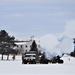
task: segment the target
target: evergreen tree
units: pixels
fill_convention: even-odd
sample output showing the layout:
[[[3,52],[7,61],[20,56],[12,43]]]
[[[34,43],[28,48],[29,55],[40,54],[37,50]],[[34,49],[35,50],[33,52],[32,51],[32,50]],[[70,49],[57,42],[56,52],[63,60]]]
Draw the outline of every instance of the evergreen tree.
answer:
[[[36,54],[36,60],[39,60],[38,56],[38,52],[37,45],[35,41],[35,39],[32,43],[32,45],[30,51],[34,51]]]
[[[9,36],[7,32],[5,30],[1,30],[0,33],[0,54],[2,54],[2,61],[3,59],[3,55],[6,54],[8,55],[7,60],[8,60],[10,52],[11,54],[12,52],[13,46],[15,46],[14,42],[15,38],[13,36]]]
[[[35,40],[32,42],[31,50],[29,51],[33,51],[37,52],[38,50],[37,51],[37,46]]]

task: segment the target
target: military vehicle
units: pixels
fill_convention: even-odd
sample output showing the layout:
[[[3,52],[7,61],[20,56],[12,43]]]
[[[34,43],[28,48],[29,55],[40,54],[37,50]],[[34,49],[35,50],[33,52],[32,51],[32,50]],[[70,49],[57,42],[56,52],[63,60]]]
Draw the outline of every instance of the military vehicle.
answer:
[[[61,59],[60,60],[60,56],[54,56],[53,58],[48,61],[51,63],[57,63],[61,64],[65,62]]]
[[[26,64],[29,63],[30,64],[34,64],[38,63],[42,64],[55,63],[60,63],[61,64],[65,62],[61,59],[60,58],[59,56],[56,56],[50,59],[45,58],[44,54],[40,55],[39,55],[34,51],[30,51],[28,52],[27,52],[23,54],[22,55],[22,64]]]
[[[22,55],[22,64],[28,64],[26,63],[32,64],[36,64],[37,60],[37,56],[35,52],[34,51],[30,51],[28,52],[27,52],[23,54]]]

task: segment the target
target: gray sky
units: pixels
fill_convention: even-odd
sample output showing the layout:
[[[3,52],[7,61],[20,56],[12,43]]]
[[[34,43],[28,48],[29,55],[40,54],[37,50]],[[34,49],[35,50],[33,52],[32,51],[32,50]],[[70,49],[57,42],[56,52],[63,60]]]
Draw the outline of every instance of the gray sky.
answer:
[[[65,24],[66,26],[66,21],[69,21],[75,19],[75,0],[0,0],[0,30],[4,29],[9,33],[12,35],[13,35],[17,38],[22,38],[29,37],[33,35],[38,37],[39,36],[40,36],[51,33],[51,34],[55,34],[62,33],[64,30]]]

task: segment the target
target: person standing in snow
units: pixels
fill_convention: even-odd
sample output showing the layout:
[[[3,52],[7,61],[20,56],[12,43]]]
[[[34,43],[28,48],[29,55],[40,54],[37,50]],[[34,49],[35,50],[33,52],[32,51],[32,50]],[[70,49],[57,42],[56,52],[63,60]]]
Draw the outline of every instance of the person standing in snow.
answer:
[[[13,62],[15,59],[15,54],[13,54],[13,58],[12,56]]]

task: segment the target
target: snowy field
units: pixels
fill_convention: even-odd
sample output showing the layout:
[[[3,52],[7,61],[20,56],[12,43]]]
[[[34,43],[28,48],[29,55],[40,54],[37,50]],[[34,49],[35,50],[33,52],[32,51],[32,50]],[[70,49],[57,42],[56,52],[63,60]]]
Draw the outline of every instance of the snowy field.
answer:
[[[49,64],[51,63],[47,64],[32,64],[34,65],[30,64],[25,64],[27,65],[23,64],[22,65],[21,56],[16,56],[16,60],[14,61],[13,61],[11,56],[10,55],[10,60],[9,61],[5,60],[4,61],[0,60],[0,75],[75,75],[75,58],[74,58],[66,55],[61,58],[64,60],[64,64]],[[6,58],[4,55],[4,60]],[[1,60],[1,55],[0,58]]]

